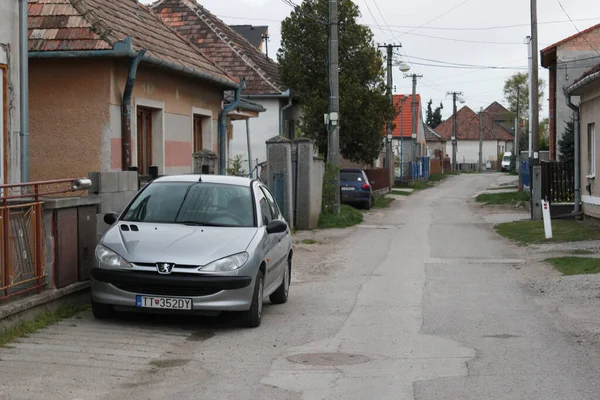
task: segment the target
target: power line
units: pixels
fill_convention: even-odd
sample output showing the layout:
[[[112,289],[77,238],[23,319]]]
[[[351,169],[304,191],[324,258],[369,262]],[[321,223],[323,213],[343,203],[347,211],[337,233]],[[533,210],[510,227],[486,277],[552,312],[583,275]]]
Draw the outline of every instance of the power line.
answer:
[[[581,32],[571,18],[562,4],[560,0],[556,0],[564,13],[571,22],[577,31],[583,38],[590,47],[593,50],[600,55],[600,52],[594,47],[592,45],[588,40],[585,35],[586,34],[581,34]]]
[[[310,19],[322,24],[327,24],[327,21],[323,20],[320,19],[313,15],[310,15],[306,13],[301,9],[299,5],[290,0],[281,0],[283,3],[289,6],[295,10],[297,12],[303,16]]]
[[[406,34],[409,34],[416,30],[425,26],[437,20],[450,13],[456,9],[467,3],[470,0],[464,0],[463,2],[452,8],[444,13],[433,19],[421,25],[416,27],[409,31],[400,35],[400,37]]]
[[[389,26],[377,3],[376,0],[373,0],[373,2],[383,21],[385,25],[386,25],[392,36],[392,39],[397,39]],[[365,4],[367,4],[367,0],[364,0]]]

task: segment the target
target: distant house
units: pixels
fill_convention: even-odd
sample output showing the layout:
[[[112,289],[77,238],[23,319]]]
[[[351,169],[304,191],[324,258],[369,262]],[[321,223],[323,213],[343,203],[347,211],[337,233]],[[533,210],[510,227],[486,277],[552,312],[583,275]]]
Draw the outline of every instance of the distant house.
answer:
[[[572,117],[572,110],[567,106],[563,90],[572,83],[585,72],[600,62],[600,55],[597,50],[600,49],[600,23],[541,50],[541,65],[549,70],[549,127],[550,159],[555,160],[560,156],[558,147],[558,143],[562,137],[567,123]],[[577,96],[572,101],[578,103]]]
[[[267,57],[253,44],[206,9],[197,3],[185,0],[159,0],[151,6],[163,19],[181,35],[200,48],[202,52],[239,79],[245,78],[247,86],[241,94],[244,98],[258,103],[266,110],[250,128],[252,158],[260,163],[266,161],[266,140],[278,135],[293,139],[296,134],[296,128],[301,112],[300,106],[294,102],[293,93],[283,83],[280,77],[278,64]],[[242,154],[247,158],[247,148],[246,125],[234,121],[230,157]]]
[[[260,51],[263,52],[263,44],[267,36],[268,38],[268,26],[239,25],[231,25],[229,26],[241,36],[245,38],[249,43],[255,47]]]
[[[479,160],[479,152],[480,130],[481,127],[482,145],[482,160],[484,163],[488,161],[498,161],[503,153],[507,151],[511,151],[513,147],[513,137],[511,133],[499,123],[494,120],[493,116],[484,112],[480,120],[480,116],[467,106],[463,106],[456,114],[456,137],[457,141],[456,158],[456,164],[476,164]],[[447,153],[450,158],[452,157],[452,146],[453,120],[454,116],[452,116],[434,129],[438,134],[447,141]]]
[[[580,116],[580,142],[581,192],[582,210],[585,215],[600,219],[600,185],[596,179],[600,177],[600,163],[597,158],[600,153],[600,141],[597,134],[600,129],[600,63],[576,79],[567,89],[568,93],[574,96],[578,96],[580,100],[579,106]]]
[[[19,132],[21,131],[20,122],[20,91],[19,58],[18,1],[0,1],[0,153],[2,157],[0,163],[0,183],[15,183],[20,182]]]
[[[426,132],[422,117],[421,96],[416,94],[416,137],[413,142],[412,131],[412,122],[413,118],[412,109],[412,95],[394,95],[393,99],[395,106],[399,111],[393,121],[394,124],[392,144],[395,155],[404,163],[413,161],[412,144],[414,141],[415,149],[415,158],[421,157],[427,155],[426,148]]]
[[[205,149],[219,153],[218,121],[222,106],[224,91],[235,89],[240,83],[165,24],[157,15],[135,0],[29,0],[30,116],[30,140],[31,180],[40,180],[86,176],[91,171],[120,171],[136,166],[142,174],[147,174],[150,165],[156,165],[160,174],[192,173],[192,153]],[[136,68],[135,59],[141,61]]]
[[[443,160],[447,154],[446,147],[447,140],[444,138],[433,129],[425,124],[425,133],[427,153],[426,155],[434,159]]]
[[[494,121],[504,127],[508,131],[514,133],[514,128],[515,114],[514,114],[502,105],[496,101],[495,101],[483,110],[483,111],[494,119]]]

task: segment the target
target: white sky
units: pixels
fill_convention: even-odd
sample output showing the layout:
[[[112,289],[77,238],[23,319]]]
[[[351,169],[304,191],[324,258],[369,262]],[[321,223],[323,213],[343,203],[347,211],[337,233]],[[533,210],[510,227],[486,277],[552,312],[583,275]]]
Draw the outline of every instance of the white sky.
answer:
[[[422,94],[424,106],[431,97],[435,105],[443,101],[445,118],[452,114],[451,96],[447,96],[445,92],[454,91],[463,92],[466,104],[476,111],[494,101],[504,102],[502,91],[504,80],[514,72],[525,71],[527,64],[527,46],[523,43],[530,32],[529,22],[530,18],[529,0],[423,0],[410,2],[394,0],[354,0],[363,13],[361,22],[370,26],[378,43],[402,43],[403,60],[411,66],[411,72],[424,75],[418,82],[417,93]],[[270,34],[269,55],[274,59],[280,43],[280,21],[290,14],[291,7],[282,0],[198,0],[202,5],[230,25],[241,24],[268,25]],[[577,32],[557,0],[538,0],[539,50]],[[559,0],[580,31],[600,22],[600,9],[596,0]],[[397,94],[411,92],[411,79],[404,79],[401,72],[395,67],[393,79]],[[503,66],[511,69],[458,69],[423,59],[480,66]],[[548,71],[540,67],[540,78],[548,81]],[[546,97],[543,102],[544,109],[541,117],[547,116],[547,99],[548,91],[546,87]],[[513,25],[509,28],[489,29],[494,27]],[[302,0],[291,0],[298,5]],[[551,21],[562,21],[559,23],[546,23]]]

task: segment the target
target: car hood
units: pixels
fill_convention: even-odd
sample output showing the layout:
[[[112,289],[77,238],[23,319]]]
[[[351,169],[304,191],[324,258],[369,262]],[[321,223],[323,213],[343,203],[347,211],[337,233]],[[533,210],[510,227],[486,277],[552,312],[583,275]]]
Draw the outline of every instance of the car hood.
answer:
[[[166,262],[184,265],[204,265],[221,258],[245,251],[257,232],[257,228],[209,227],[200,227],[177,224],[165,224],[120,222],[107,230],[100,243],[114,251],[131,263],[149,263]],[[136,226],[138,231],[123,231],[120,225]]]

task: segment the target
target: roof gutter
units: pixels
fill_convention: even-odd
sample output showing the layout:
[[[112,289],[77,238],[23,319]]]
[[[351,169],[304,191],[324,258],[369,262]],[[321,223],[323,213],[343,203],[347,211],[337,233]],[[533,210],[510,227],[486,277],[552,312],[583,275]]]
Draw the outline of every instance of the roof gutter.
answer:
[[[253,94],[243,95],[244,98],[252,99],[253,98],[259,99],[262,98],[277,98],[275,99],[288,98],[292,96],[291,91],[292,90],[288,89],[286,91],[282,92],[279,94],[266,94],[262,95],[258,94]]]
[[[288,97],[288,104],[280,108],[279,123],[279,135],[283,137],[283,115],[284,111],[292,107],[293,95],[292,97],[291,92],[290,90],[290,94]]]
[[[572,103],[571,98],[572,94],[567,90],[565,90],[566,103],[568,107],[572,109],[574,113],[574,208],[573,213],[578,215],[581,211],[581,193],[580,151],[580,112],[579,107]]]
[[[122,135],[122,169],[126,171],[131,167],[131,99],[136,77],[138,66],[144,55],[146,50],[143,48],[131,62],[125,87],[123,93],[123,97],[121,109],[121,115],[122,127],[121,131]],[[144,173],[147,171],[142,171],[140,172]]]
[[[600,79],[600,70],[586,77],[570,86],[566,88],[565,93],[567,97],[568,102],[570,102],[570,96],[574,95],[577,91],[585,86],[594,82]],[[571,108],[573,107],[568,106]]]
[[[96,58],[109,57],[114,58],[119,57],[134,58],[138,56],[138,52],[133,49],[131,37],[127,36],[123,41],[118,42],[109,50],[89,50],[79,51],[75,50],[65,51],[29,51],[29,58],[36,59],[71,58]],[[163,69],[184,74],[194,78],[210,81],[232,89],[238,88],[239,84],[231,80],[219,77],[213,76],[204,72],[176,63],[162,60],[148,54],[144,54],[141,61]]]
[[[226,117],[228,113],[237,107],[241,100],[241,91],[245,88],[246,84],[245,79],[243,79],[240,86],[236,88],[234,101],[224,107],[222,111],[219,114],[219,174],[226,175],[226,144],[227,140],[226,125]]]

